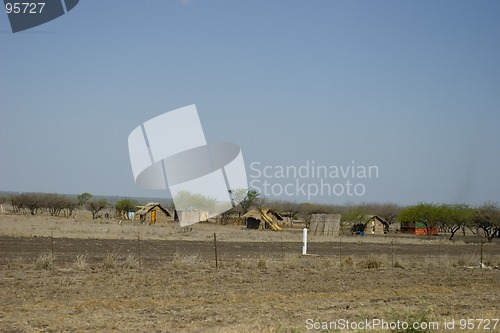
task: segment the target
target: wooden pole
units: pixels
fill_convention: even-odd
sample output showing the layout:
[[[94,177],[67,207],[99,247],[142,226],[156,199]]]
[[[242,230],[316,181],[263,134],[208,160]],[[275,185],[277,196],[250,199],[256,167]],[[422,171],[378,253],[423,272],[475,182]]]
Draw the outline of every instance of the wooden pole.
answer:
[[[215,264],[217,270],[218,268],[218,261],[217,248],[217,244],[216,233],[214,233],[214,242],[215,258]]]
[[[394,239],[392,239],[391,242],[391,264],[393,270],[394,268]]]
[[[53,235],[53,231],[51,231],[51,249],[52,261],[54,261],[54,248]]]
[[[483,268],[483,244],[484,244],[481,240],[480,247],[480,267]]]
[[[139,265],[139,270],[141,270],[142,266],[142,261],[141,246],[140,237],[140,233],[139,230],[137,234],[138,248]]]
[[[284,251],[283,242],[283,238],[281,235],[281,241],[280,239],[281,247],[281,256],[283,265],[284,267]]]

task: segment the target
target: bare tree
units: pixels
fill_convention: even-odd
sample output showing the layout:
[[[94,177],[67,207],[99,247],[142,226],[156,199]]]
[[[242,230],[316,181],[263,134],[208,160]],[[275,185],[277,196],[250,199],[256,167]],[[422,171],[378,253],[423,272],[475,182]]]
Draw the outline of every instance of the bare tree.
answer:
[[[86,203],[86,207],[92,214],[92,218],[95,219],[97,218],[97,214],[103,209],[107,207],[108,203],[109,202],[105,199],[92,199],[94,200],[90,200]]]
[[[482,230],[489,243],[490,241],[500,233],[500,211],[496,204],[490,202],[484,204],[476,209],[472,217],[471,226],[475,227]]]

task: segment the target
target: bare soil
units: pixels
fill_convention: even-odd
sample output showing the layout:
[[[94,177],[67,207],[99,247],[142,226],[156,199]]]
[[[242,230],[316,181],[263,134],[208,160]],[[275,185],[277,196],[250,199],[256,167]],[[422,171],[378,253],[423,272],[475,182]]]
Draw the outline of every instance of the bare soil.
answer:
[[[0,272],[0,332],[110,332],[396,332],[405,331],[376,328],[366,330],[314,329],[307,325],[346,319],[354,322],[377,319],[412,323],[418,321],[439,323],[439,328],[414,332],[500,332],[500,323],[494,329],[459,330],[459,319],[496,319],[500,317],[498,290],[500,270],[493,268],[500,265],[500,246],[496,243],[483,245],[483,263],[490,268],[480,268],[481,244],[428,240],[410,241],[404,238],[387,239],[350,237],[327,240],[311,240],[307,257],[301,255],[300,232],[278,233],[257,230],[249,233],[238,226],[195,226],[190,230],[181,230],[166,226],[145,226],[125,237],[110,226],[88,222],[88,237],[46,237],[51,234],[61,235],[69,223],[76,223],[83,228],[84,221],[58,219],[33,231],[31,217],[17,219],[17,224],[26,221],[31,237],[20,236],[23,228],[18,226],[14,236],[3,226],[8,225],[14,216],[2,216],[0,222]],[[148,238],[147,230],[172,231],[171,239]],[[455,330],[444,330],[444,321],[456,320]],[[217,243],[218,269],[215,264],[214,232],[221,238]],[[92,231],[108,229],[109,239]],[[53,229],[56,221],[60,229]]]

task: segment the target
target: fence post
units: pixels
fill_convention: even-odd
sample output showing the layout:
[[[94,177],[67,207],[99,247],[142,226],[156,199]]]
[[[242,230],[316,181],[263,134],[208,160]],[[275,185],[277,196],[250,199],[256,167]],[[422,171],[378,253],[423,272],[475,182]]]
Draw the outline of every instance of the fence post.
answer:
[[[215,264],[217,270],[218,268],[218,263],[217,246],[216,233],[214,233],[214,242],[215,258]]]
[[[303,244],[302,255],[306,255],[307,253],[307,228],[304,228],[303,231]]]

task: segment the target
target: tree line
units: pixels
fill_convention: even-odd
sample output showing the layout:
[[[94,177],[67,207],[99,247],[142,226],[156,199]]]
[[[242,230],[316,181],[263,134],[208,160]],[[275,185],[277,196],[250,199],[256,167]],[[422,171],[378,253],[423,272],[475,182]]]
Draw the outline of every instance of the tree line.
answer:
[[[340,214],[343,222],[364,223],[368,215],[377,215],[389,224],[396,222],[407,224],[421,223],[429,230],[436,228],[448,235],[450,240],[461,230],[465,233],[466,229],[475,235],[483,236],[489,241],[496,237],[500,237],[500,209],[497,204],[490,202],[477,206],[472,206],[465,204],[445,204],[421,203],[404,207],[393,203],[366,203],[354,205],[335,205],[307,203],[296,203],[288,201],[270,201],[262,198],[258,192],[253,190],[237,191],[232,195],[240,204],[222,215],[227,216],[231,214],[244,214],[253,207],[265,206],[286,214],[292,220],[302,220],[307,223],[313,214]],[[0,204],[10,201],[14,213],[28,213],[32,215],[45,213],[54,216],[70,216],[78,209],[85,209],[91,212],[93,220],[98,218],[101,211],[106,208],[114,208],[116,217],[125,218],[129,211],[136,211],[140,203],[134,199],[126,198],[113,203],[106,199],[93,197],[91,193],[83,193],[75,197],[66,195],[35,193],[22,193],[9,195],[0,195]]]

